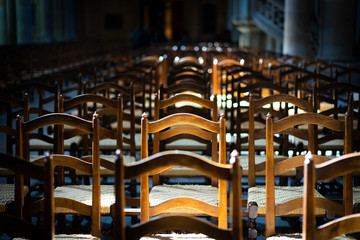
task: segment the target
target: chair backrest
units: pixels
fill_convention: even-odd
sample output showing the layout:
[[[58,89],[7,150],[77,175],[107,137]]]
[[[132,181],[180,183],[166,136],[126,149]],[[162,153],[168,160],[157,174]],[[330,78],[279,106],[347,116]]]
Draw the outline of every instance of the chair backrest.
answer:
[[[73,156],[66,155],[62,152],[57,153],[52,155],[52,162],[57,172],[57,186],[65,184],[63,169],[65,167],[71,168],[92,176],[92,201],[90,205],[86,205],[64,197],[55,198],[55,210],[59,208],[64,208],[69,209],[80,214],[88,215],[92,217],[91,222],[91,227],[92,235],[99,237],[101,236],[100,225],[100,148],[99,150],[100,132],[99,119],[97,114],[95,113],[92,120],[87,120],[65,113],[54,113],[50,114],[47,114],[29,121],[27,122],[21,122],[20,118],[17,123],[18,140],[19,145],[20,145],[22,137],[24,132],[29,132],[38,129],[39,127],[53,125],[58,125],[60,130],[59,135],[63,133],[62,129],[67,125],[73,127],[78,134],[92,134],[91,161],[87,161]],[[18,146],[18,153],[21,157],[22,147]],[[43,157],[35,161],[41,163]],[[61,141],[61,136],[58,136],[58,141]]]
[[[250,187],[255,186],[255,140],[260,139],[265,139],[264,129],[260,130],[255,129],[255,118],[256,114],[264,114],[264,111],[267,111],[267,113],[271,113],[277,119],[281,119],[289,115],[289,105],[291,104],[293,108],[297,107],[306,112],[312,112],[311,98],[308,101],[297,98],[294,96],[286,94],[277,94],[257,99],[250,94],[249,103],[248,117],[249,123],[249,133],[248,137],[249,145],[249,159],[248,165],[249,171],[248,175]],[[281,143],[283,147],[283,155],[287,155],[287,151],[289,146],[289,142],[286,134],[283,139],[277,139],[276,142]],[[279,111],[276,111],[275,108],[265,108],[263,107],[269,104],[273,104],[275,103],[279,103]],[[281,110],[280,105],[285,102],[285,109]]]
[[[12,170],[16,174],[15,189],[15,214],[5,213],[0,214],[0,232],[5,232],[12,237],[24,237],[27,239],[52,239],[55,232],[55,219],[54,215],[55,211],[54,207],[53,188],[53,174],[52,163],[49,155],[46,156],[45,164],[42,166],[36,165],[29,162],[25,159],[17,157],[13,155],[4,153],[0,153],[0,167]],[[24,218],[24,198],[23,191],[24,185],[23,178],[26,177],[39,180],[44,182],[44,196],[41,201],[43,202],[42,207],[39,212],[42,212],[43,222],[43,226],[38,226],[33,224]],[[26,208],[33,208],[27,204],[26,204]]]
[[[226,163],[225,119],[221,114],[219,121],[214,121],[203,118],[194,114],[186,113],[177,113],[165,117],[155,121],[149,122],[145,113],[143,116],[141,126],[141,159],[145,158],[149,156],[148,151],[149,153],[148,138],[149,134],[154,134],[153,145],[153,153],[158,153],[160,150],[160,141],[171,138],[175,141],[178,137],[182,138],[185,137],[194,139],[196,140],[200,138],[212,142],[211,153],[212,161],[222,163]],[[158,176],[154,175],[153,178],[153,184],[158,184]],[[219,141],[217,138],[219,133]]]
[[[60,98],[60,106],[59,108],[61,112],[65,112],[77,106],[81,106],[82,112],[79,117],[86,119],[90,119],[94,111],[89,111],[88,104],[93,102],[97,107],[96,111],[102,121],[101,134],[101,139],[116,139],[116,149],[123,149],[123,142],[130,144],[131,155],[135,157],[135,135],[134,102],[130,100],[134,97],[131,93],[133,89],[131,85],[126,94],[127,103],[130,103],[130,111],[127,112],[123,111],[124,107],[128,105],[123,103],[123,95],[118,96],[114,99],[109,98],[96,94],[92,94],[90,93],[79,95],[69,99]],[[83,135],[83,154],[89,154],[89,140],[86,135]],[[130,133],[129,137],[123,135],[123,126],[124,120],[128,121],[131,128],[126,130]]]
[[[6,152],[10,154],[15,154],[14,148],[15,144],[15,140],[16,132],[14,123],[16,119],[17,115],[22,115],[25,121],[29,121],[29,107],[30,109],[29,100],[30,102],[28,93],[24,95],[24,99],[19,99],[9,95],[4,94],[0,94],[0,106],[2,106],[6,112],[6,124],[0,126],[0,132],[5,133],[6,135]]]
[[[170,115],[178,113],[189,113],[194,114],[213,121],[217,121],[218,117],[217,100],[216,94],[214,95],[212,100],[207,99],[190,94],[184,93],[175,95],[168,98],[159,100],[157,93],[155,96],[154,119],[155,121]],[[182,137],[178,136],[174,138],[170,137],[164,140],[160,147],[162,149],[164,149],[166,144],[180,139]],[[204,140],[198,139],[201,143],[205,143],[207,146],[205,150],[207,155],[211,155],[211,142]],[[182,135],[186,138],[190,135]]]
[[[314,107],[315,111],[321,113],[325,115],[332,115],[336,118],[338,118],[338,115],[343,115],[350,110],[346,105],[349,104],[349,93],[355,93],[360,94],[360,87],[349,83],[341,82],[330,82],[317,87],[314,83],[313,93],[314,99]],[[323,102],[324,105],[325,103],[325,107],[321,107]]]
[[[303,207],[304,211],[303,222],[303,239],[332,239],[343,234],[348,234],[360,231],[360,214],[358,213],[353,214],[352,209],[352,173],[360,170],[360,153],[349,153],[328,161],[317,165],[309,154],[304,163],[304,196]],[[343,186],[344,190],[343,203],[335,202],[329,199],[324,200],[319,206],[318,205],[314,195],[316,183],[333,179],[343,176]],[[317,227],[315,217],[315,207],[317,207],[321,207],[341,216]]]
[[[308,139],[308,151],[315,152],[315,139],[318,137],[314,135],[316,126],[323,126],[335,131],[343,133],[344,141],[344,150],[345,154],[351,152],[351,118],[348,114],[345,118],[345,123],[333,118],[319,114],[309,112],[311,113],[301,113],[292,115],[274,122],[270,114],[267,116],[266,123],[266,129],[263,130],[266,132],[266,214],[265,218],[266,224],[266,235],[269,236],[275,233],[275,216],[284,215],[292,210],[301,208],[302,197],[297,201],[291,201],[291,205],[286,208],[280,209],[281,205],[275,206],[275,176],[295,168],[303,167],[305,156],[303,155],[293,156],[293,157],[280,161],[274,161],[274,142],[273,138],[275,133],[285,133],[293,135],[301,139]],[[316,163],[320,163],[329,161],[329,157],[314,154],[313,157]],[[345,203],[344,213],[350,213],[352,209],[352,204]],[[300,129],[295,127],[303,124],[308,125],[308,130],[306,133]],[[345,191],[344,187],[344,194],[349,194]]]
[[[160,88],[159,93],[161,101],[162,100],[170,97],[176,94],[186,92],[191,92],[199,95],[206,99],[210,99],[210,84],[209,82],[205,85],[201,83],[201,84],[191,81],[185,81],[180,84],[174,84],[166,86],[166,87],[162,84],[160,84]]]
[[[233,165],[219,164],[210,162],[200,156],[193,153],[182,151],[168,151],[153,155],[133,165],[124,166],[120,153],[118,151],[118,159],[116,162],[116,168],[115,191],[116,196],[114,224],[113,226],[114,234],[114,239],[139,239],[140,237],[150,233],[156,233],[168,230],[183,230],[189,232],[202,233],[216,239],[242,239],[241,196],[241,173],[239,161],[235,159]],[[124,212],[125,204],[125,200],[124,179],[139,177],[163,170],[165,168],[173,167],[175,166],[182,166],[195,168],[201,171],[216,178],[225,180],[230,182],[231,208],[231,228],[219,228],[212,224],[201,219],[190,216],[180,215],[162,215],[151,218],[150,220],[137,225],[125,226],[125,216]]]
[[[149,156],[148,151],[148,134],[154,134],[153,153],[159,153],[159,140],[164,139],[184,133],[191,134],[204,139],[211,140],[213,145],[212,152],[212,161],[224,164],[226,163],[226,152],[225,129],[225,120],[221,114],[220,118],[218,122],[208,120],[193,114],[183,113],[177,113],[152,122],[148,121],[146,114],[143,115],[141,126],[141,159],[147,158]],[[225,220],[226,216],[220,216],[222,212],[222,206],[226,205],[226,194],[220,193],[224,189],[226,189],[226,182],[219,180],[218,185],[219,187],[219,223],[223,224]],[[144,201],[141,201],[141,220],[143,221],[149,219],[149,206],[143,205]],[[149,190],[149,181],[148,176],[143,176],[141,179],[141,192]],[[159,177],[157,173],[153,175],[153,185],[157,185],[159,182]],[[212,179],[212,184],[216,185],[215,179]],[[169,129],[165,131],[161,130]],[[217,139],[219,136],[219,142]]]

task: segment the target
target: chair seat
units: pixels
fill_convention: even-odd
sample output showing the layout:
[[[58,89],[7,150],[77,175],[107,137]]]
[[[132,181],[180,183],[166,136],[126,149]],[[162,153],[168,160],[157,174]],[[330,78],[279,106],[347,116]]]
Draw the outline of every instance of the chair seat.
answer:
[[[192,168],[176,166],[176,167],[171,168],[160,173],[160,176],[163,177],[194,177],[199,176],[204,177],[204,173],[199,170]],[[213,159],[209,156],[204,156],[208,159],[207,160],[211,161]]]
[[[86,205],[91,206],[92,204],[92,185],[67,185],[65,186],[60,186],[54,189],[54,197],[57,198],[63,197],[64,198],[69,198],[77,201]],[[115,194],[113,185],[101,185],[101,214],[110,214],[110,206],[115,203]],[[56,208],[56,213],[64,213],[71,214],[76,212],[69,209],[61,208]]]
[[[13,176],[14,174],[14,172],[8,169],[4,168],[0,168],[0,176],[3,176],[1,177],[6,176]]]
[[[242,172],[243,176],[248,176],[248,155],[242,155],[238,157],[240,164],[242,168]],[[260,163],[265,163],[266,159],[266,156],[264,155],[256,155],[255,158],[255,165],[262,164]],[[292,169],[288,171],[281,174],[280,176],[295,176],[296,174],[296,169]],[[263,171],[256,171],[256,176],[265,176],[265,170]],[[275,155],[274,157],[275,159],[279,159],[284,158],[282,159],[287,159],[288,157],[281,155]]]
[[[172,233],[170,234],[152,234],[152,235],[140,238],[140,240],[179,240],[183,239],[190,240],[194,240],[198,239],[205,240],[214,240],[213,238],[209,238],[209,237],[203,234],[189,233]]]
[[[101,239],[99,238],[91,235],[83,234],[57,234],[56,236],[55,234],[55,239],[58,240],[66,240],[71,239],[75,240],[88,239],[96,240],[97,239]]]
[[[360,203],[360,186],[355,186],[357,187],[353,187],[353,204],[358,203]]]
[[[49,150],[53,149],[53,144],[45,142],[45,141],[38,139],[30,139],[29,143],[30,145],[30,150],[34,151],[43,150]],[[72,143],[76,143],[78,146],[81,142],[82,138],[81,136],[76,136],[69,139],[65,139],[64,142],[64,148],[65,150],[69,150],[71,149],[71,145]]]
[[[275,186],[275,206],[279,205],[298,198],[303,198],[303,186]],[[258,205],[258,215],[265,215],[266,211],[265,205],[266,197],[266,191],[265,187],[253,187],[248,189],[248,203],[252,202],[256,202]],[[287,213],[287,215],[302,215],[302,208],[300,208]],[[315,214],[318,215],[324,215],[326,210],[317,208]],[[315,196],[322,198],[324,197],[317,191],[315,191]]]
[[[5,212],[6,210],[6,204],[15,200],[15,185],[13,184],[0,184],[0,212]],[[24,195],[26,195],[29,191],[29,190],[28,186],[24,186]]]
[[[212,205],[217,206],[219,202],[218,195],[218,188],[208,185],[158,185],[153,187],[150,191],[149,196],[149,200],[150,208],[164,202],[167,200],[178,197],[185,197],[194,198]],[[204,214],[200,211],[189,207],[178,207],[167,210],[163,213],[181,214],[200,215]]]
[[[202,143],[200,143],[194,140],[186,139],[181,139],[177,140],[168,144],[166,144],[166,149],[169,150],[175,150],[179,149],[193,151],[204,151],[207,149],[207,145]]]
[[[289,240],[298,239],[302,239],[302,233],[294,233],[290,234],[282,234],[274,236],[272,236],[265,239],[269,240]],[[356,239],[350,236],[342,235],[340,236],[336,236],[338,237],[333,238],[333,240],[354,240]]]
[[[136,162],[136,158],[133,156],[128,155],[124,155],[123,158],[125,166]],[[100,155],[100,159],[103,159],[113,163],[115,163],[116,159],[116,156],[114,155]],[[114,175],[114,171],[103,167],[100,167],[100,173],[102,176],[105,175]]]

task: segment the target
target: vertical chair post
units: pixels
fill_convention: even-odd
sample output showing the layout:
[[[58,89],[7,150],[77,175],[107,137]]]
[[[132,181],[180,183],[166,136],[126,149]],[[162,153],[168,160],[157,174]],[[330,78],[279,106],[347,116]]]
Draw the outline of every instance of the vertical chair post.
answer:
[[[101,195],[100,191],[101,187],[100,182],[100,150],[99,143],[100,139],[99,128],[99,120],[98,115],[94,112],[93,119],[93,130],[92,153],[92,172],[93,170],[92,179],[92,186],[93,190],[92,203],[93,207],[92,218],[92,235],[99,237],[101,237],[101,209],[100,211],[101,205]]]
[[[218,182],[219,190],[219,208],[218,227],[221,228],[227,228],[227,184],[226,180],[222,179],[219,179],[219,184]],[[219,163],[222,164],[226,164],[226,143],[225,139],[226,129],[226,121],[224,117],[224,116],[223,112],[220,116],[220,136],[219,157]]]
[[[303,220],[303,228],[302,226],[303,239],[315,239],[315,231],[316,227],[315,216],[314,200],[315,190],[315,170],[314,163],[309,152],[306,157],[304,161],[304,197],[303,204],[303,211],[304,215]]]
[[[275,234],[275,191],[274,184],[275,186],[274,179],[274,168],[273,135],[273,119],[271,115],[267,113],[266,124],[266,184],[265,189],[266,187],[266,214],[265,219],[266,223],[265,232],[265,237],[271,236]]]
[[[141,176],[140,193],[141,197],[140,195],[141,200],[140,205],[141,210],[140,217],[140,221],[143,222],[149,220],[150,213],[149,212],[149,183],[148,174],[145,174]],[[147,114],[143,112],[141,122],[141,159],[147,158],[148,156],[148,121]]]

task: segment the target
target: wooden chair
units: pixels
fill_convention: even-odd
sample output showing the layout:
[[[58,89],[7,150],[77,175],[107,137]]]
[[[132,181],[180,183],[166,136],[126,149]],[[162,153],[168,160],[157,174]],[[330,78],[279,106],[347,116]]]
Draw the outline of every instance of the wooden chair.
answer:
[[[14,192],[13,205],[14,212],[0,213],[0,236],[1,237],[5,237],[1,233],[5,233],[12,238],[17,237],[24,237],[27,239],[52,239],[55,232],[55,227],[53,189],[53,173],[51,161],[47,155],[44,166],[39,166],[29,162],[25,159],[17,157],[13,155],[5,153],[0,153],[0,167],[8,169],[15,173],[16,177]],[[43,207],[41,213],[42,221],[43,225],[39,226],[25,218],[26,214],[26,208],[31,209],[33,204],[37,204],[34,202],[25,204],[23,191],[24,185],[24,177],[35,179],[44,183],[42,203],[43,201]],[[0,184],[0,190],[4,185]]]
[[[217,102],[216,94],[214,95],[212,100],[205,99],[191,94],[182,93],[165,99],[159,100],[157,94],[155,97],[155,102],[154,121],[158,120],[176,113],[190,113],[216,122],[218,117]],[[183,133],[183,134],[163,139],[158,143],[160,146],[159,151],[162,151],[172,149],[188,150],[189,151],[200,152],[204,155],[208,156],[210,160],[212,155],[212,147],[214,147],[210,141],[190,137],[193,135]],[[183,168],[177,167],[163,172],[159,175],[162,177],[169,177],[190,175],[194,177],[198,176],[198,172]],[[156,148],[153,153],[157,153]],[[182,105],[177,108],[176,105]]]
[[[336,236],[349,233],[360,232],[360,214],[352,214],[352,173],[360,170],[360,157],[359,153],[350,153],[324,163],[323,164],[315,165],[311,158],[304,163],[304,194],[305,198],[304,202],[303,233],[304,239],[330,239]],[[342,217],[333,220],[320,226],[315,226],[315,206],[318,207],[318,205],[314,199],[314,190],[316,181],[322,181],[330,179],[343,176],[343,203],[336,206],[333,202],[319,205]]]
[[[131,95],[133,91],[132,86],[128,89],[127,98],[130,105],[130,112],[123,111],[124,107],[128,104],[124,104],[122,95],[118,96],[117,99],[112,99],[96,94],[84,94],[65,100],[61,98],[60,101],[60,110],[70,109],[79,105],[83,105],[83,115],[85,119],[88,119],[91,114],[87,107],[91,103],[95,103],[100,108],[97,108],[96,113],[102,122],[102,126],[99,127],[100,135],[100,159],[101,165],[100,170],[100,174],[103,179],[114,176],[114,170],[113,166],[115,161],[115,149],[126,150],[129,154],[122,156],[128,165],[136,161],[135,136],[134,104],[131,100],[135,96]],[[112,195],[111,186],[103,183],[102,190],[102,198],[107,200],[102,202],[107,204],[102,206],[102,215],[109,215],[110,211],[109,207],[115,200]],[[90,153],[91,138],[90,140],[86,135],[81,142],[83,155],[79,155],[84,160],[91,162],[92,155]],[[132,180],[128,187],[132,197],[136,196],[136,181]],[[128,126],[130,126],[129,134],[125,135],[123,129],[123,122],[129,122]],[[77,172],[76,176],[84,176],[86,184],[90,182],[88,175]],[[107,119],[114,119],[114,123],[105,124]],[[125,87],[120,89],[125,92]]]
[[[227,226],[227,211],[225,210],[226,202],[226,194],[224,190],[225,181],[219,180],[219,189],[213,178],[213,182],[214,186],[208,185],[158,185],[159,181],[158,174],[153,174],[153,187],[150,192],[149,199],[150,204],[145,200],[141,201],[141,221],[147,221],[150,216],[157,215],[164,212],[181,213],[189,213],[193,215],[197,215],[218,217],[218,223],[221,228]],[[212,150],[212,161],[225,164],[226,160],[225,124],[225,120],[222,115],[218,122],[211,121],[192,114],[184,113],[180,113],[171,115],[153,122],[149,122],[145,113],[143,116],[142,122],[141,143],[141,159],[149,157],[148,138],[148,134],[154,134],[154,144],[153,149],[154,153],[159,152],[159,140],[160,140],[183,133],[192,134],[199,137],[211,140],[213,145]],[[168,205],[166,200],[176,197],[194,197],[194,189],[199,195],[197,198],[205,200],[207,198],[209,201],[205,208],[196,209],[196,200],[188,201],[192,208],[182,207],[181,201],[173,205]],[[149,181],[148,176],[141,177],[141,192],[147,191],[149,187]],[[217,140],[217,134],[219,134],[219,143]],[[168,128],[170,128],[166,131],[161,131]]]
[[[7,94],[0,94],[0,104],[6,112],[6,124],[0,126],[0,132],[5,133],[6,135],[6,140],[5,144],[6,144],[5,148],[7,153],[11,154],[15,154],[15,121],[17,115],[22,115],[26,121],[29,119],[29,113],[30,103],[29,94],[24,95],[23,99],[16,98]]]
[[[119,151],[119,158],[116,162],[116,178],[115,183],[116,201],[114,209],[115,219],[113,227],[114,235],[114,239],[138,239],[143,236],[148,236],[155,239],[171,239],[178,234],[160,234],[167,230],[187,232],[180,235],[182,238],[189,239],[197,238],[202,239],[208,239],[206,236],[216,239],[243,239],[242,231],[241,208],[241,172],[239,162],[235,159],[232,165],[219,164],[207,161],[205,158],[190,152],[180,151],[169,151],[156,154],[142,160],[134,165],[128,166],[124,165]],[[200,171],[219,179],[230,182],[231,210],[231,228],[223,226],[220,228],[204,220],[190,216],[173,214],[169,215],[161,215],[150,218],[149,220],[136,225],[125,226],[125,216],[124,212],[125,206],[124,179],[136,177],[147,178],[147,175],[173,166],[179,166],[195,168]],[[188,206],[195,207],[193,204],[195,199],[191,198],[181,198],[183,203]],[[142,192],[141,198],[147,202],[144,206],[148,206],[149,193],[147,188],[145,192]],[[176,202],[172,206],[179,206],[181,200],[171,199]],[[203,208],[209,208],[206,204]],[[195,204],[201,206],[199,202]],[[149,209],[141,210],[145,212]]]
[[[12,87],[8,90],[14,94],[24,94],[29,93],[30,102],[29,100],[28,118],[24,116],[24,121],[35,118],[39,116],[58,111],[58,100],[59,86],[56,82],[52,85],[43,82],[37,81],[26,81],[19,85],[10,86]],[[29,139],[28,151],[25,152],[24,158],[30,159],[30,155],[40,155],[47,151],[52,151],[53,147],[53,140],[51,136],[52,135],[48,133],[48,129],[41,128],[36,131],[32,133],[28,136],[24,136]],[[30,150],[33,154],[30,154]]]
[[[152,101],[152,95],[154,92],[154,86],[150,82],[147,76],[148,73],[142,70],[134,69],[130,68],[130,69],[120,72],[115,75],[108,78],[104,79],[104,82],[112,82],[123,87],[128,88],[132,83],[134,89],[136,109],[141,109],[135,113],[135,119],[136,123],[140,124],[141,117],[142,113],[147,112],[151,118],[153,113],[152,106],[153,108]]]
[[[134,115],[135,108],[133,98],[133,90],[132,86],[129,88],[121,88],[122,92],[112,98],[110,98],[98,94],[90,93],[82,94],[66,100],[62,97],[60,99],[60,112],[69,112],[73,109],[81,105],[81,113],[79,116],[85,119],[91,119],[91,115],[96,111],[102,122],[102,131],[100,145],[101,152],[108,151],[115,152],[115,149],[123,149],[123,143],[125,143],[134,161],[135,155],[135,122]],[[82,146],[83,155],[88,155],[89,139],[85,137],[81,141],[77,142],[78,147]],[[95,104],[96,110],[90,110],[88,106],[94,104]],[[128,123],[125,130],[124,128],[123,123]],[[129,134],[124,135],[125,131]],[[124,98],[127,100],[124,104]],[[122,110],[126,108],[126,112]],[[103,86],[109,85],[108,83]]]
[[[258,99],[263,98],[270,95],[276,94],[288,94],[288,90],[286,87],[282,87],[275,83],[267,82],[263,82],[259,81],[254,83],[244,84],[240,82],[237,82],[236,87],[236,95],[233,95],[234,99],[233,104],[228,108],[230,115],[230,121],[227,122],[227,129],[233,134],[234,138],[236,133],[236,140],[232,140],[235,142],[235,149],[241,151],[243,147],[248,141],[248,137],[250,129],[249,122],[254,120],[255,127],[252,131],[256,129],[262,129],[265,123],[265,117],[263,117],[264,113],[259,110],[250,114],[257,114],[254,116],[249,116],[250,112],[249,108],[250,102],[250,95],[254,99]],[[282,112],[281,104],[277,111]],[[274,111],[273,103],[272,102],[270,108]],[[284,109],[285,112],[288,111]],[[243,150],[247,150],[246,148]]]
[[[299,239],[302,235],[302,239],[357,239],[350,235],[353,233],[360,232],[360,227],[359,223],[360,217],[360,213],[353,213],[352,202],[352,197],[353,193],[352,188],[352,181],[351,174],[360,170],[360,153],[349,153],[317,165],[312,155],[308,153],[305,158],[304,163],[304,184],[303,207],[304,211],[303,216],[302,233],[292,234],[281,234],[266,238],[270,240],[284,239],[282,235],[286,235],[286,239]],[[316,198],[316,183],[319,182],[328,181],[339,177],[343,177],[343,198],[341,202],[335,200],[330,198],[325,198],[320,201]],[[328,221],[322,224],[316,224],[316,211],[320,208],[325,209],[335,217],[328,219]],[[344,235],[346,234],[350,234],[349,236]]]
[[[358,119],[354,110],[353,96],[355,93],[360,94],[360,88],[352,84],[343,82],[334,82],[332,83],[325,84],[319,87],[314,87],[314,107],[315,111],[319,113],[327,116],[331,116],[336,119],[344,121],[344,117],[346,113],[351,115],[354,122]],[[326,129],[319,129],[319,133],[323,136],[318,140],[318,149],[324,154],[328,154],[329,151],[331,155],[341,155],[343,154],[342,150],[343,140],[341,136],[337,136],[331,132]],[[354,127],[355,132],[357,127]]]
[[[304,155],[300,155],[280,161],[274,160],[274,134],[280,132],[294,135],[302,139],[308,137],[309,143],[308,147],[310,152],[314,152],[316,138],[314,129],[319,125],[324,126],[334,131],[341,132],[344,134],[344,153],[351,151],[351,123],[350,116],[345,117],[345,123],[340,121],[320,114],[312,113],[299,113],[274,122],[270,114],[267,116],[266,129],[263,129],[266,133],[266,184],[264,187],[258,186],[249,188],[248,192],[249,216],[250,225],[255,226],[254,219],[258,214],[265,215],[265,236],[267,237],[275,234],[275,216],[302,216],[303,212],[301,203],[303,195],[302,187],[296,186],[275,186],[275,176],[294,168],[298,168],[303,166]],[[330,158],[319,155],[313,155],[314,159],[318,163],[328,161]],[[301,132],[301,130],[293,127],[301,124],[309,124],[308,133]],[[325,211],[319,209],[316,213],[317,216],[324,216]],[[256,232],[249,231],[249,238],[256,238]],[[318,191],[314,196],[324,198]]]
[[[254,187],[256,184],[256,176],[264,176],[265,172],[259,169],[265,170],[266,157],[255,153],[266,149],[266,140],[264,145],[262,142],[266,137],[263,128],[255,127],[258,120],[256,117],[259,113],[262,117],[269,112],[277,120],[284,118],[290,115],[290,108],[298,107],[300,109],[305,112],[312,112],[312,103],[310,98],[308,101],[300,99],[288,94],[276,94],[257,99],[250,93],[248,116],[249,123],[248,140],[248,156],[240,156],[240,161],[243,168],[244,175],[248,175],[248,179],[249,187]],[[296,150],[296,145],[291,146],[288,135],[284,134],[281,139],[280,136],[274,137],[274,148],[280,153],[274,157],[278,160],[286,158],[289,156],[289,150]],[[264,107],[270,104],[278,104],[277,108],[266,108]],[[291,171],[286,173],[285,175],[290,176],[296,175],[296,171]],[[283,109],[281,106],[282,104],[286,106]]]
[[[54,134],[57,140],[55,146],[56,152],[53,156],[53,165],[57,167],[56,187],[54,191],[55,203],[55,214],[71,214],[78,213],[82,215],[92,216],[91,232],[95,236],[100,237],[101,233],[100,228],[100,198],[101,194],[100,189],[100,159],[99,142],[100,138],[99,129],[99,121],[98,117],[95,113],[91,121],[90,121],[71,115],[63,113],[53,113],[47,114],[26,122],[22,122],[21,118],[17,118],[17,155],[22,157],[25,150],[24,134],[35,130],[45,126],[53,125],[57,125],[57,129]],[[92,134],[92,158],[90,162],[79,159],[73,156],[64,155],[63,134],[64,124],[74,128],[73,132],[77,134]],[[81,171],[92,176],[92,185],[64,185],[65,181],[63,171],[64,166]],[[41,162],[42,157],[33,162]]]

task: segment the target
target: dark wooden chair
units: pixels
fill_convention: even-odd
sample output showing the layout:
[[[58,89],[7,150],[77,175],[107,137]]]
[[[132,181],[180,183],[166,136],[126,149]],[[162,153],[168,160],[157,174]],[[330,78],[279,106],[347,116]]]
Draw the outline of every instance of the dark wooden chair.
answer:
[[[153,155],[131,166],[124,165],[119,151],[119,158],[116,162],[116,178],[115,183],[116,201],[114,209],[114,217],[115,221],[113,227],[114,235],[114,239],[138,239],[143,236],[147,236],[157,239],[169,239],[176,237],[177,233],[171,234],[161,234],[165,231],[181,231],[181,237],[187,239],[192,239],[195,237],[201,239],[210,237],[216,239],[243,239],[242,231],[241,204],[241,172],[239,163],[235,158],[232,165],[219,164],[208,161],[202,157],[193,153],[181,151],[168,151]],[[220,228],[209,222],[193,216],[179,215],[164,215],[160,214],[148,220],[136,225],[125,226],[125,218],[124,209],[126,208],[124,186],[124,179],[136,177],[147,178],[149,174],[174,166],[190,167],[196,169],[216,178],[230,183],[231,207],[231,227],[229,228],[225,225]],[[192,198],[183,198],[169,200],[168,205],[169,209],[183,205],[191,207],[208,208],[208,205],[203,205]],[[149,195],[148,188],[145,188],[141,196],[145,209],[143,209],[145,216],[149,217],[147,210]]]
[[[0,213],[0,237],[6,238],[6,235],[12,238],[20,237],[24,237],[27,239],[52,239],[55,232],[55,226],[53,188],[53,174],[52,163],[48,155],[43,166],[39,166],[29,162],[25,159],[17,157],[13,155],[5,153],[0,153],[0,167],[8,169],[15,173],[15,177],[14,198],[12,199],[13,211],[9,211]],[[36,205],[36,202],[31,202],[25,201],[24,190],[24,177],[33,179],[44,182],[42,204],[42,208],[39,212],[42,219],[42,225],[38,225],[26,218],[27,210],[32,208],[33,205]],[[0,189],[2,188],[4,184],[0,184]]]
[[[17,121],[17,155],[22,157],[27,145],[24,141],[24,135],[45,126],[56,125],[57,129],[54,131],[55,143],[55,154],[53,154],[53,164],[56,168],[56,188],[54,189],[55,207],[55,213],[64,215],[77,213],[92,217],[91,231],[94,236],[100,237],[101,233],[100,228],[100,195],[100,159],[99,142],[100,138],[99,129],[99,120],[96,113],[90,121],[71,115],[63,113],[50,113],[26,122],[22,122],[20,117]],[[90,162],[71,156],[64,154],[64,146],[63,142],[64,130],[64,125],[74,127],[73,134],[92,134],[92,158]],[[92,176],[92,185],[65,185],[64,171],[64,167],[81,171]],[[42,157],[33,162],[41,163]],[[31,210],[36,210],[36,207]]]
[[[220,179],[218,185],[216,179],[212,179],[213,185],[187,185],[183,184],[175,185],[159,185],[159,175],[157,173],[153,175],[153,187],[150,193],[150,206],[147,200],[141,201],[141,221],[146,221],[151,216],[159,214],[163,212],[182,213],[189,213],[193,215],[212,216],[218,218],[219,227],[224,227],[227,225],[226,196],[226,183]],[[221,115],[219,122],[211,121],[189,113],[177,113],[152,122],[148,121],[146,114],[144,114],[142,121],[141,146],[141,159],[147,158],[149,155],[148,138],[149,134],[154,134],[154,138],[153,153],[159,152],[159,140],[185,133],[194,135],[198,137],[204,138],[212,141],[212,162],[226,164],[226,158],[225,125],[225,120]],[[177,196],[184,197],[193,197],[194,191],[198,193],[198,199],[203,200],[208,199],[206,207],[195,210],[191,208],[175,207],[166,204],[167,200]],[[141,192],[147,191],[149,187],[149,181],[148,176],[141,177]],[[194,208],[196,200],[189,201]],[[219,134],[219,142],[217,139],[217,134]],[[161,131],[165,129],[169,129],[166,131]]]
[[[265,133],[266,133],[266,181],[265,186],[258,186],[249,188],[248,193],[248,198],[249,220],[252,226],[256,225],[253,221],[257,215],[264,215],[266,223],[265,230],[265,236],[267,237],[276,233],[275,228],[275,216],[301,217],[303,213],[302,204],[303,191],[301,186],[275,186],[275,176],[292,169],[302,167],[304,162],[304,155],[299,155],[279,161],[275,160],[274,155],[274,134],[280,132],[290,134],[303,139],[307,138],[309,142],[308,146],[308,150],[313,153],[315,148],[316,137],[317,139],[315,128],[319,125],[324,126],[334,131],[341,132],[344,134],[344,152],[348,154],[351,149],[351,120],[349,115],[345,119],[345,123],[335,119],[320,114],[312,113],[298,113],[274,122],[270,114],[267,117]],[[331,158],[314,154],[313,157],[318,163],[327,161]],[[308,131],[304,133],[300,128],[293,128],[302,124],[309,124]],[[325,212],[321,209],[316,212],[316,216],[324,216]],[[253,238],[257,235],[251,230],[249,233],[249,238]],[[316,197],[324,198],[318,191]]]

